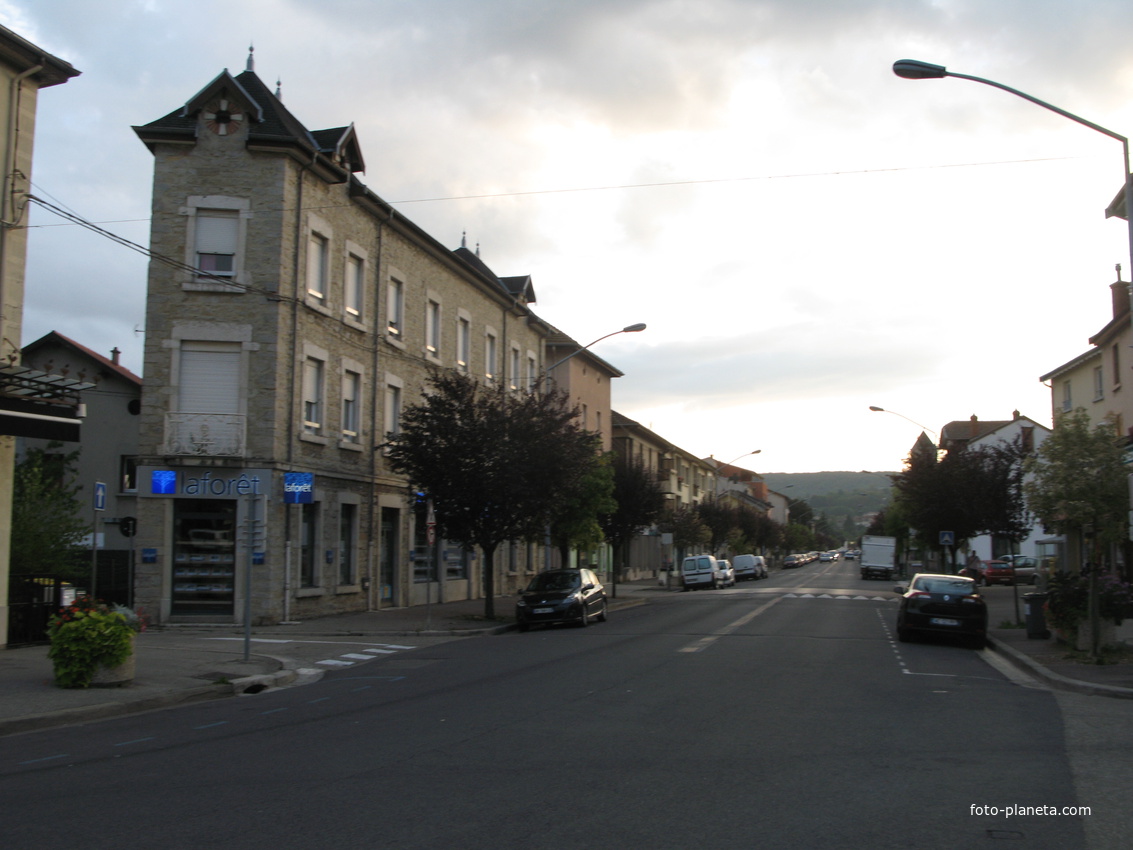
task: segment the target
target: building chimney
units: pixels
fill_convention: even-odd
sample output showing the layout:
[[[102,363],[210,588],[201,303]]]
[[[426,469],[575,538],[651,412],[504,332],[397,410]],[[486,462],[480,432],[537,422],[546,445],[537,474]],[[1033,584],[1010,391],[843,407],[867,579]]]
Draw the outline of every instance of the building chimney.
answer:
[[[1129,283],[1122,281],[1121,276],[1121,264],[1115,266],[1117,274],[1117,281],[1111,284],[1112,309],[1114,318],[1127,314],[1130,309],[1130,300]]]
[[[111,350],[111,360],[114,365],[119,365],[120,350],[116,347]]]

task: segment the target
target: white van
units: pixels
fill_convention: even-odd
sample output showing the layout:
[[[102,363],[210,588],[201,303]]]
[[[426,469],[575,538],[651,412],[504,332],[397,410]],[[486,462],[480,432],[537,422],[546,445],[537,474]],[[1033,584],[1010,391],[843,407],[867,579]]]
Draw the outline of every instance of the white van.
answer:
[[[686,557],[683,561],[681,567],[681,574],[682,590],[687,590],[701,588],[713,589],[717,587],[716,573],[717,569],[716,559],[711,555],[704,554]]]
[[[767,572],[765,558],[760,555],[745,554],[733,557],[732,562],[736,580],[755,580],[767,577]]]

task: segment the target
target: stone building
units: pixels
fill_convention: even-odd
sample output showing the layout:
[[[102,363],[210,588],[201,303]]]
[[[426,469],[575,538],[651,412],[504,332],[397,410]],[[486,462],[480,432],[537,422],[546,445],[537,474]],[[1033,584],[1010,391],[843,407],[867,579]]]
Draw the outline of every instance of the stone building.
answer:
[[[20,346],[22,333],[27,236],[26,219],[31,178],[39,90],[65,83],[81,73],[67,62],[52,55],[8,29],[0,25],[0,124],[4,129],[0,150],[3,164],[0,198],[0,648],[8,640],[10,543],[15,437],[52,432],[57,439],[76,440],[79,432],[77,413],[79,406],[78,389],[20,365]]]
[[[434,369],[455,369],[488,381],[530,386],[542,371],[547,327],[531,312],[534,290],[528,277],[499,278],[466,246],[452,251],[400,214],[358,179],[365,165],[353,126],[309,131],[255,73],[250,57],[246,70],[235,76],[225,71],[164,117],[133,129],[154,155],[152,226],[139,465],[137,601],[166,621],[271,622],[331,613],[479,597],[481,585],[476,555],[443,541],[440,577],[435,587],[424,564],[424,518],[403,479],[390,471],[383,450],[385,434],[397,431],[401,409],[417,400]],[[529,546],[510,562],[517,580],[534,569]]]

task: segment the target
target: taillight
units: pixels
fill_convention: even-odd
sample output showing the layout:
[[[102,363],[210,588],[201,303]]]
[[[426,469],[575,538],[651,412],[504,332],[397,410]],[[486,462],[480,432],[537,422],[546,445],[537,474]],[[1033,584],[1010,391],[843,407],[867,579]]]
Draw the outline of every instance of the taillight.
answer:
[[[961,598],[961,603],[977,604],[981,604],[982,600],[977,596],[966,596]]]
[[[915,591],[910,593],[909,593],[907,598],[912,599],[931,599],[933,595],[927,592],[919,591]]]

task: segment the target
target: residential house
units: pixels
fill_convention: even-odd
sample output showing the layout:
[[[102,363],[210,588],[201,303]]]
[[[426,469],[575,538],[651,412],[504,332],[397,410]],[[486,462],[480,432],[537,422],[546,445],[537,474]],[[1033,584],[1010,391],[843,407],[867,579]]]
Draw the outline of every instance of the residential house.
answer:
[[[955,451],[983,446],[1008,445],[1018,442],[1023,451],[1029,453],[1036,451],[1050,434],[1052,430],[1015,410],[1010,420],[981,420],[973,414],[969,419],[949,422],[941,428],[939,449],[946,451]],[[1040,541],[1052,542],[1044,534],[1041,524],[1036,522],[1025,539],[1017,543],[991,535],[981,535],[968,541],[968,548],[984,560],[996,558],[1006,554],[1021,554],[1035,557],[1044,554],[1040,549]]]
[[[535,294],[529,280],[499,277],[465,245],[451,251],[362,184],[362,149],[353,126],[308,130],[256,74],[250,59],[238,76],[225,71],[163,117],[133,129],[155,157],[150,265],[148,280],[144,397],[140,416],[137,598],[163,622],[271,622],[327,614],[477,597],[483,592],[478,556],[441,540],[442,564],[435,578],[427,561],[424,505],[389,465],[382,448],[387,434],[398,431],[402,409],[420,399],[431,373],[452,368],[486,382],[520,382],[513,351],[527,377],[542,373],[547,326],[530,310]],[[538,566],[534,546],[518,552],[515,581]],[[508,578],[497,575],[496,588],[508,590]]]
[[[74,440],[78,437],[79,387],[75,382],[60,381],[20,365],[27,236],[26,221],[39,90],[62,84],[81,73],[67,62],[52,55],[8,29],[0,25],[0,125],[4,128],[0,151],[3,160],[2,185],[0,189],[0,647],[7,645],[9,617],[9,571],[13,475],[16,437],[50,432],[58,439]]]
[[[1051,389],[1053,418],[1064,412],[1080,409],[1085,411],[1092,425],[1112,427],[1115,438],[1127,443],[1133,440],[1133,389],[1129,385],[1130,362],[1133,357],[1133,328],[1130,311],[1130,284],[1121,280],[1118,266],[1118,280],[1111,284],[1111,319],[1089,339],[1090,349],[1040,377]],[[1069,569],[1078,569],[1083,561],[1081,541],[1075,535],[1062,547],[1059,539],[1053,539],[1045,554],[1054,555],[1059,563]],[[1124,207],[1124,188],[1114,203]],[[1133,449],[1127,448],[1127,459],[1133,458]]]
[[[93,524],[99,569],[91,588],[98,597],[123,604],[132,604],[133,534],[136,524],[138,418],[141,409],[142,379],[119,363],[117,348],[108,358],[58,332],[53,331],[22,348],[22,364],[29,368],[83,383],[82,402],[85,409],[80,442],[63,444],[44,438],[21,438],[20,452],[31,447],[66,454],[77,450],[76,479],[80,487],[80,495],[90,511],[83,516]],[[104,494],[99,511],[94,509],[96,484],[100,484]]]

